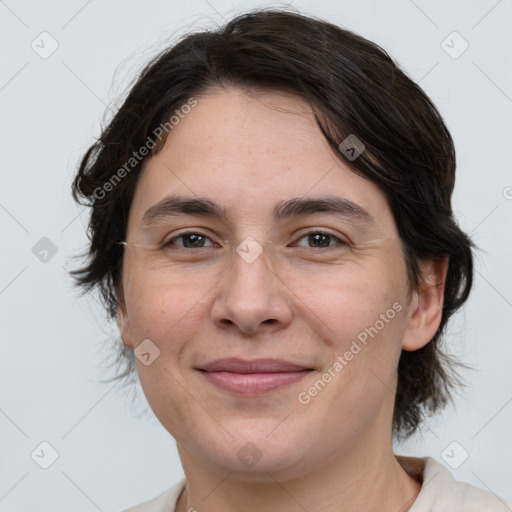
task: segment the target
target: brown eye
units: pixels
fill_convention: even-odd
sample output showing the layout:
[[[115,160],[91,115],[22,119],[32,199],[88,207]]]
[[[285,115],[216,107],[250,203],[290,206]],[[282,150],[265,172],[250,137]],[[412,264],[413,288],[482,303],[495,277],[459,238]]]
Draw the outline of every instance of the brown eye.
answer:
[[[189,249],[209,247],[214,246],[210,238],[200,233],[194,232],[187,232],[179,235],[175,237],[164,243],[164,247],[177,246],[181,248]],[[182,244],[176,244],[175,242],[180,239],[182,240]],[[209,241],[211,245],[205,245]]]
[[[306,239],[309,247],[314,248],[323,248],[334,247],[338,245],[347,245],[344,241],[337,237],[331,234],[323,232],[317,231],[313,231],[315,232],[308,233],[300,238],[299,240]],[[334,240],[335,243],[331,244]]]

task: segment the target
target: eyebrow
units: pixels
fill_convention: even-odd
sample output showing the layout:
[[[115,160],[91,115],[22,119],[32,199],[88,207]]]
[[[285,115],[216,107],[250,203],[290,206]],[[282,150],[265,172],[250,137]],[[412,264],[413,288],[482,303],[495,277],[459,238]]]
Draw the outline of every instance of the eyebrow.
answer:
[[[274,222],[278,222],[295,217],[304,217],[320,213],[324,213],[352,219],[369,225],[376,224],[374,217],[360,205],[346,198],[335,196],[326,196],[314,198],[294,198],[282,201],[276,204],[273,211]],[[141,223],[141,227],[150,227],[155,221],[165,218],[184,215],[207,217],[212,218],[216,217],[223,220],[228,220],[226,209],[210,199],[204,198],[194,198],[175,195],[171,195],[152,206],[144,213]]]

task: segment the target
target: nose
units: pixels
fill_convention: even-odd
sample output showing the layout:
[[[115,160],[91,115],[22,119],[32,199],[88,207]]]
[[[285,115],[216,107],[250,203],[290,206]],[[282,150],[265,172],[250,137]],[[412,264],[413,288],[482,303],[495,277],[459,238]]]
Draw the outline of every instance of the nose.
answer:
[[[284,328],[290,323],[292,315],[289,290],[284,282],[280,278],[270,264],[269,257],[269,250],[262,245],[263,251],[255,260],[243,258],[243,252],[233,254],[233,265],[218,285],[218,293],[212,309],[212,320],[219,327],[237,329],[245,334],[253,334],[259,332],[266,333]]]

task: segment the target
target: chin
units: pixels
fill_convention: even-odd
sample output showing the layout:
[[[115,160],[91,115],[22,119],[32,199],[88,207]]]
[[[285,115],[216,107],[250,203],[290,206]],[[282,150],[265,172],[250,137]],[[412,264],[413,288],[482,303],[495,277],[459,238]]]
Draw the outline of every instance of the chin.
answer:
[[[242,436],[235,438],[225,438],[218,444],[214,441],[204,444],[204,437],[200,449],[203,453],[204,458],[209,460],[209,463],[221,468],[231,474],[230,479],[234,478],[241,481],[254,482],[276,482],[269,473],[278,477],[278,474],[295,476],[301,473],[302,462],[308,458],[305,452],[304,439],[297,439],[283,431],[284,437],[288,441],[284,443],[282,438],[276,439],[266,438],[268,431],[264,435],[260,435],[257,439],[250,436]],[[212,448],[216,444],[216,451],[212,454]],[[299,453],[297,446],[301,447]]]

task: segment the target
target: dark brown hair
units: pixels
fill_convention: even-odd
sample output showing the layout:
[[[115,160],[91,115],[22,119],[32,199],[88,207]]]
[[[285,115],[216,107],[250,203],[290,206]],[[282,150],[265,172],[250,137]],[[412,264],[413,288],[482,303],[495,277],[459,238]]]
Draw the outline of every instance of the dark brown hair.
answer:
[[[453,365],[438,345],[450,317],[467,300],[473,280],[472,242],[454,220],[451,205],[456,163],[453,141],[438,111],[419,86],[414,83],[379,46],[354,33],[324,21],[285,9],[263,9],[242,14],[220,28],[188,34],[162,52],[145,66],[120,108],[82,159],[72,189],[74,200],[91,208],[87,265],[71,272],[75,282],[85,292],[97,287],[109,318],[116,319],[124,248],[117,243],[125,239],[127,218],[144,157],[132,158],[142,146],[152,147],[148,154],[154,154],[162,145],[169,130],[157,138],[158,128],[167,123],[187,101],[217,87],[230,86],[278,90],[300,95],[313,107],[319,127],[337,156],[355,172],[376,184],[388,199],[401,239],[411,289],[418,288],[420,281],[419,260],[449,258],[441,323],[433,339],[418,351],[402,351],[399,363],[394,415],[394,435],[403,439],[414,432],[426,414],[431,414],[446,404],[456,380]],[[358,158],[350,159],[338,146],[348,135],[355,135],[366,148]],[[135,372],[132,350],[122,352],[128,365],[119,378]],[[113,184],[113,173],[123,168],[116,180]]]

